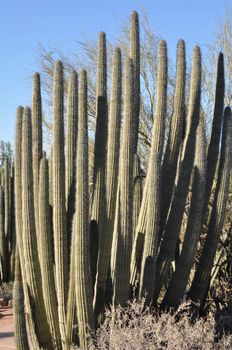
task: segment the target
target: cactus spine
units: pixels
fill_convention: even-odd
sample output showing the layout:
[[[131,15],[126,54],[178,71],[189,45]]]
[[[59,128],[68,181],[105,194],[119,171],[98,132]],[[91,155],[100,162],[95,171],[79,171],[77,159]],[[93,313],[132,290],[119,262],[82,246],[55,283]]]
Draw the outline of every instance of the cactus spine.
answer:
[[[87,86],[86,73],[83,69],[80,73],[80,84],[78,120],[78,140],[76,165],[77,169],[76,196],[76,211],[74,219],[73,236],[74,234],[75,254],[76,265],[75,272],[75,280],[78,287],[76,290],[76,302],[78,326],[80,345],[83,348],[88,348],[91,344],[90,329],[93,329],[94,324],[93,319],[93,310],[92,306],[93,298],[91,284],[91,278],[89,252],[89,207],[88,184],[88,139],[87,116]]]

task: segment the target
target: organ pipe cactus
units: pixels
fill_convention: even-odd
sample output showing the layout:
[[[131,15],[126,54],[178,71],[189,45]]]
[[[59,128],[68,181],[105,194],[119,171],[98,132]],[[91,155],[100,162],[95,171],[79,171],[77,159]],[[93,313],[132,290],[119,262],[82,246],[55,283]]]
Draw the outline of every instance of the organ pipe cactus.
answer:
[[[107,134],[107,97],[106,54],[106,42],[105,33],[101,32],[99,35],[98,60],[97,63],[97,75],[96,98],[96,130],[95,137],[94,160],[93,189],[93,193],[91,213],[91,220],[95,222],[97,226],[97,230],[100,235],[104,229],[105,221],[106,199],[106,185],[105,172],[106,156]]]
[[[173,112],[170,125],[168,140],[166,148],[163,162],[162,167],[162,185],[161,208],[160,229],[161,231],[160,236],[162,236],[162,230],[164,227],[172,197],[173,190],[175,182],[176,173],[181,142],[183,131],[183,125],[185,113],[184,109],[185,101],[185,91],[186,69],[185,48],[185,44],[183,40],[179,40],[177,50],[176,76],[175,91],[173,107]]]
[[[35,214],[36,228],[37,236],[39,233],[39,229],[38,206],[39,182],[40,161],[42,157],[42,111],[41,92],[40,75],[37,73],[34,74],[33,84],[32,107],[32,144],[33,150],[32,154],[33,160],[33,182],[34,200]]]
[[[160,180],[161,170],[161,165],[163,150],[165,129],[165,125],[167,92],[167,49],[165,41],[161,41],[159,47],[159,52],[158,81],[156,107],[152,134],[152,142],[148,168],[147,181],[148,198],[147,199],[148,203],[147,214],[146,229],[141,266],[140,287],[140,297],[147,295],[146,296],[146,301],[149,305],[153,298],[155,283],[155,273],[156,259],[158,247],[158,240],[160,216],[160,198],[161,194],[160,190],[161,184]],[[146,265],[149,260],[149,270]],[[145,275],[149,272],[149,278]]]
[[[109,123],[107,157],[107,168],[106,191],[107,217],[107,221],[104,232],[100,236],[100,246],[97,266],[97,270],[95,290],[95,297],[94,302],[96,317],[101,311],[105,302],[105,297],[107,277],[109,266],[112,241],[116,206],[116,196],[118,183],[120,136],[121,106],[121,93],[122,95],[121,86],[122,75],[121,68],[121,51],[117,47],[114,51],[111,93],[110,102]]]
[[[186,200],[188,193],[194,159],[196,143],[196,131],[199,123],[200,109],[201,81],[201,55],[199,47],[195,47],[193,56],[191,80],[190,96],[189,101],[188,119],[187,132],[183,147],[183,156],[180,162],[180,169],[178,170],[179,174],[170,210],[165,229],[162,243],[161,243],[159,255],[157,261],[157,280],[156,289],[154,297],[156,299],[163,284],[171,263],[174,258],[175,249],[183,217]]]
[[[68,91],[67,126],[66,149],[64,143],[64,88],[63,67],[60,61],[56,62],[54,71],[53,122],[53,143],[48,165],[46,155],[42,153],[42,126],[40,80],[37,72],[34,77],[32,108],[32,126],[29,108],[18,107],[17,114],[14,165],[14,178],[9,176],[9,169],[1,172],[0,203],[0,229],[1,279],[6,261],[4,247],[6,234],[11,254],[13,250],[13,243],[14,206],[18,255],[16,265],[15,294],[15,313],[17,342],[21,348],[29,348],[26,337],[20,272],[21,268],[28,327],[34,349],[70,349],[74,343],[82,348],[95,348],[92,333],[102,320],[105,306],[109,303],[125,305],[134,290],[136,297],[146,297],[146,304],[156,303],[163,284],[169,285],[160,307],[164,309],[171,307],[177,308],[183,298],[193,263],[199,236],[205,223],[205,217],[217,166],[220,143],[224,90],[224,78],[223,55],[219,55],[213,124],[206,162],[204,123],[200,118],[201,56],[198,46],[194,51],[187,122],[184,138],[185,114],[185,46],[182,39],[178,43],[175,93],[173,103],[173,111],[165,152],[164,147],[165,122],[167,105],[167,50],[165,41],[161,41],[159,47],[156,104],[148,169],[142,194],[141,172],[138,155],[138,138],[140,103],[140,54],[138,14],[134,11],[131,16],[129,57],[125,63],[124,89],[122,89],[122,69],[120,48],[115,48],[112,69],[112,82],[108,123],[107,91],[106,42],[104,33],[100,33],[98,51],[96,101],[96,126],[94,156],[93,183],[89,184],[88,169],[89,162],[88,146],[87,75],[83,69],[80,73],[78,84],[76,71],[71,73]],[[231,110],[227,108],[224,115],[221,149],[212,213],[210,217],[206,241],[188,297],[203,304],[208,290],[213,262],[224,217],[231,163]],[[183,219],[187,199],[191,199],[182,249],[172,272],[171,265],[175,258],[175,249],[183,224]],[[10,182],[14,189],[14,195],[10,191]],[[121,114],[122,100],[125,108]],[[121,116],[124,124],[121,129]]]
[[[78,123],[78,140],[76,165],[77,169],[76,196],[76,210],[74,220],[73,233],[74,237],[73,241],[75,245],[75,274],[76,290],[76,305],[78,325],[78,331],[80,342],[80,346],[83,348],[88,348],[91,344],[90,329],[93,329],[94,324],[92,304],[93,298],[91,284],[91,278],[89,252],[89,207],[88,184],[88,139],[87,116],[87,86],[86,73],[83,69],[80,73],[80,78],[79,87],[80,91],[79,96]]]
[[[66,185],[66,201],[67,221],[69,244],[71,244],[71,239],[72,221],[75,209],[75,168],[76,154],[77,132],[78,106],[78,80],[77,73],[73,70],[70,77],[69,81],[68,90],[68,99],[67,122],[67,139],[66,167],[66,179],[65,177]]]
[[[139,22],[138,13],[134,10],[131,15],[130,22],[130,58],[132,59],[134,72],[134,79],[133,77],[134,83],[134,89],[133,87],[134,95],[134,101],[133,105],[134,111],[134,132],[135,136],[134,145],[134,153],[136,154],[137,150],[138,140],[139,124],[140,102],[140,43]]]
[[[26,324],[26,320],[24,312],[24,301],[23,286],[21,274],[20,262],[18,253],[16,253],[15,276],[14,286],[13,293],[13,297],[14,303],[13,301],[14,313],[14,326],[15,332],[16,350],[29,350],[29,344],[27,334]]]
[[[4,194],[2,186],[0,184],[0,281],[3,282],[7,281],[7,243],[5,235],[4,226]]]
[[[46,316],[41,281],[41,272],[39,262],[37,241],[36,236],[36,232],[34,210],[33,185],[32,170],[32,150],[31,111],[27,106],[24,110],[22,130],[22,188],[22,226],[23,248],[24,260],[26,276],[26,280],[32,304],[26,308],[32,308],[37,331],[37,335],[40,346],[49,347],[48,348],[52,346],[51,337]]]
[[[216,189],[215,190],[215,195],[206,239],[198,266],[193,280],[189,294],[189,298],[194,301],[202,304],[206,296],[210,283],[210,276],[218,242],[224,220],[225,210],[228,194],[229,181],[232,163],[231,157],[232,145],[232,115],[230,107],[226,107],[223,120],[222,140],[218,173]]]
[[[39,192],[39,197],[38,195],[39,203],[38,207],[39,211],[39,225],[40,231],[38,237],[38,246],[40,253],[40,260],[41,270],[42,284],[46,314],[50,329],[53,339],[53,343],[56,349],[61,349],[60,335],[58,313],[55,280],[53,266],[53,248],[52,225],[50,216],[49,203],[48,176],[48,164],[45,153],[40,161]]]
[[[54,243],[55,263],[56,285],[57,290],[58,310],[60,329],[62,340],[65,344],[66,304],[68,289],[68,253],[67,230],[67,226],[65,204],[65,169],[64,146],[64,127],[63,114],[64,110],[63,77],[63,66],[61,62],[57,60],[55,67],[54,74],[53,107],[54,116],[53,127],[53,135],[54,139],[53,144],[53,221]]]
[[[114,304],[126,305],[129,293],[130,267],[130,263],[132,243],[132,221],[133,199],[133,168],[135,131],[133,121],[133,79],[134,75],[133,66],[133,61],[129,58],[126,63],[125,74],[125,90],[124,113],[124,124],[122,134],[122,146],[120,154],[119,177],[119,193],[118,198],[119,204],[117,209],[118,211],[118,224],[117,237],[116,274],[115,272],[114,295]]]
[[[206,176],[207,180],[206,185],[206,190],[205,194],[203,211],[203,215],[202,219],[204,220],[206,215],[207,207],[210,197],[213,182],[215,175],[218,159],[220,144],[221,128],[223,116],[225,84],[224,79],[224,60],[223,55],[221,52],[218,57],[217,68],[217,76],[215,96],[214,113],[211,134],[210,140],[207,153],[207,161]]]
[[[205,193],[206,171],[206,141],[204,120],[202,114],[200,123],[197,130],[196,149],[193,177],[192,196],[191,201],[188,221],[184,238],[181,254],[177,262],[175,272],[174,272],[170,283],[161,305],[162,310],[168,307],[177,308],[183,299],[187,284],[190,272],[194,262],[194,258],[201,229]]]

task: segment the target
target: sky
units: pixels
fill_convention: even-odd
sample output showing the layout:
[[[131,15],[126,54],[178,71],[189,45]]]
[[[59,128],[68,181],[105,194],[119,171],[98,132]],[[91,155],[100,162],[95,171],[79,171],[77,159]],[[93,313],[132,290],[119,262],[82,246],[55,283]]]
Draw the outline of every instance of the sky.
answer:
[[[31,74],[38,69],[36,49],[40,43],[46,48],[56,47],[71,54],[76,47],[75,40],[82,40],[84,34],[90,39],[97,40],[98,32],[105,31],[109,39],[114,39],[119,31],[120,25],[128,19],[132,9],[141,12],[144,7],[155,31],[167,41],[170,56],[174,56],[178,39],[182,38],[186,41],[187,52],[191,54],[192,47],[197,44],[203,47],[212,40],[219,20],[223,16],[226,4],[232,6],[232,0],[223,1],[218,0],[85,0],[0,0],[0,43],[1,47],[0,66],[0,140],[14,142],[15,112],[18,105],[31,105]]]

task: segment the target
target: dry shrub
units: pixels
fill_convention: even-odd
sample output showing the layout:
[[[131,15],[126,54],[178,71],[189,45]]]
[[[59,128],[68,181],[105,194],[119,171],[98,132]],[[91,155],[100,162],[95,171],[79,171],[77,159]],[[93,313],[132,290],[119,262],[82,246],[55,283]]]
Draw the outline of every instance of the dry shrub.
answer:
[[[213,314],[209,314],[206,318],[202,318],[196,321],[194,325],[191,324],[189,314],[189,304],[184,304],[175,314],[165,313],[159,315],[151,314],[148,308],[144,306],[144,301],[134,301],[130,302],[127,308],[118,307],[114,312],[109,309],[106,313],[105,323],[97,330],[96,337],[96,348],[100,350],[108,349],[113,350],[124,350],[128,349],[145,350],[145,349],[154,350],[170,349],[193,350],[228,349],[232,349],[232,336],[225,336],[215,343],[215,323]]]

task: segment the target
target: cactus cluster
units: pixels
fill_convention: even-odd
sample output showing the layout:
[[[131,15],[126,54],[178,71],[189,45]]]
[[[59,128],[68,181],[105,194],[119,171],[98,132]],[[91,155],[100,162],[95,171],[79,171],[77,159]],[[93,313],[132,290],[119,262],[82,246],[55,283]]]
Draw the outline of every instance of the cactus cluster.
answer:
[[[30,331],[30,340],[34,349],[71,349],[72,343],[84,348],[95,348],[93,332],[103,320],[105,307],[110,304],[125,306],[130,297],[145,298],[146,305],[163,309],[177,308],[186,295],[190,299],[203,305],[210,286],[210,277],[218,242],[224,219],[231,167],[232,127],[232,114],[229,106],[224,110],[224,71],[223,54],[219,53],[215,99],[215,109],[209,146],[206,141],[204,116],[201,110],[201,52],[198,46],[194,47],[189,98],[186,102],[186,70],[185,43],[180,39],[177,49],[176,78],[173,112],[169,126],[167,143],[165,143],[167,108],[168,71],[167,46],[164,40],[160,41],[158,55],[157,90],[150,152],[146,177],[137,152],[138,146],[140,103],[140,64],[139,21],[137,12],[131,14],[130,50],[122,70],[122,58],[120,48],[114,49],[110,99],[107,95],[107,61],[105,33],[100,33],[99,39],[96,86],[96,124],[93,177],[93,184],[89,183],[87,71],[71,72],[68,88],[67,135],[64,126],[64,83],[62,62],[57,61],[54,68],[53,109],[53,142],[49,160],[43,151],[41,91],[39,73],[34,74],[32,110],[28,107],[18,107],[17,112],[13,172],[6,161],[0,187],[0,277],[3,282],[15,276],[14,299],[17,350],[29,349],[26,328],[26,321]],[[193,269],[195,253],[203,226],[207,234],[198,265]],[[190,208],[181,249],[179,243],[186,203],[190,199]],[[210,196],[214,199],[209,219],[207,210]]]

